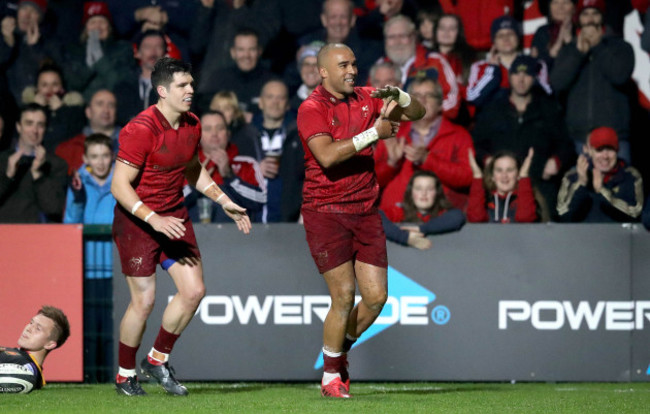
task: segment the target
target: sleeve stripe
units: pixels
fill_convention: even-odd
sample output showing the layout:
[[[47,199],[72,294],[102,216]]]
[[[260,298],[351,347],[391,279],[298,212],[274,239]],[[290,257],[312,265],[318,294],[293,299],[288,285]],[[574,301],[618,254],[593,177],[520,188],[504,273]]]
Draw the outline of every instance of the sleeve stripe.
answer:
[[[117,156],[116,159],[116,160],[121,162],[131,167],[135,168],[139,170],[141,169],[141,165],[138,165],[127,160],[121,157]]]
[[[481,93],[487,84],[494,79],[494,67],[490,65],[491,66],[487,66],[480,79],[477,83],[473,86],[468,87],[467,92],[467,100],[471,102],[479,97]]]
[[[328,132],[321,132],[312,135],[306,139],[306,142],[308,142],[312,139],[321,136],[328,136],[333,139],[330,133]]]

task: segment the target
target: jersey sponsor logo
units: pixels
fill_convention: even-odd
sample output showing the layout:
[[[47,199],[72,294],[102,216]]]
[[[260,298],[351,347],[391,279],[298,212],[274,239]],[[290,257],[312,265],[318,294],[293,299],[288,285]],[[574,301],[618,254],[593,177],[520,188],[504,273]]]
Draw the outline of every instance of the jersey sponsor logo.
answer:
[[[647,320],[650,321],[650,301],[599,301],[594,304],[587,301],[581,301],[576,304],[569,301],[541,300],[532,303],[523,300],[500,300],[498,306],[498,330],[505,330],[517,328],[522,324],[530,324],[535,330],[559,330],[567,327],[572,330],[588,329],[592,331],[602,329],[606,331],[624,331],[643,330]]]

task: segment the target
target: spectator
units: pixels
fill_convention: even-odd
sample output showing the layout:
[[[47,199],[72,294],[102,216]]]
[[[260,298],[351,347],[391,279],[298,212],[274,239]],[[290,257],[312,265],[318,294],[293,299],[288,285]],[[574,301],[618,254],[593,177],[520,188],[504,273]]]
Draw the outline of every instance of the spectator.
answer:
[[[209,99],[217,90],[213,83],[221,69],[230,69],[233,39],[243,29],[255,30],[258,44],[258,50],[264,50],[265,46],[279,33],[281,20],[279,4],[278,0],[201,0],[193,21],[190,38],[190,48],[195,61],[202,61],[201,73],[196,90],[197,94],[202,95]],[[232,90],[232,84],[225,89]]]
[[[297,67],[302,83],[295,94],[292,97],[290,101],[290,108],[292,112],[296,114],[299,106],[313,91],[316,87],[320,84],[321,80],[317,65],[317,54],[322,44],[319,42],[313,42],[308,45],[300,48],[298,52]]]
[[[554,61],[563,45],[570,43],[573,39],[574,35],[573,17],[575,9],[574,1],[570,0],[549,0],[549,23],[538,28],[532,40],[531,55],[544,61],[549,69],[552,69]]]
[[[215,72],[209,72],[207,67],[202,72],[202,80],[209,79],[209,84],[200,82],[197,91],[199,108],[203,110],[208,106],[207,100],[212,98],[215,93],[225,90],[232,90],[236,94],[243,111],[251,113],[258,112],[257,107],[262,86],[274,75],[259,61],[263,51],[257,33],[250,29],[242,29],[235,34],[230,51],[234,67],[223,68]]]
[[[46,64],[39,69],[36,86],[26,87],[22,94],[22,100],[23,104],[35,103],[44,107],[48,116],[48,122],[43,141],[43,145],[47,151],[53,153],[58,144],[81,131],[84,125],[83,106],[83,97],[76,91],[66,92],[63,76],[59,67],[52,64]]]
[[[430,10],[422,9],[417,12],[417,22],[418,42],[424,46],[429,51],[433,51],[436,42],[434,33],[435,23],[437,19],[437,15]]]
[[[442,90],[437,82],[427,77],[418,77],[409,83],[408,93],[422,102],[426,109],[426,113],[422,119],[412,122],[402,122],[396,137],[378,142],[375,152],[375,169],[378,181],[383,190],[380,206],[385,212],[402,202],[404,192],[413,173],[418,170],[425,170],[435,172],[441,182],[446,196],[455,208],[464,210],[472,177],[471,169],[466,158],[458,155],[466,153],[468,149],[473,149],[472,139],[468,132],[463,128],[442,117]]]
[[[368,78],[368,72],[371,66],[382,54],[382,44],[380,40],[366,39],[361,39],[355,25],[356,21],[356,17],[354,13],[354,5],[352,0],[325,0],[322,7],[321,20],[322,28],[299,39],[299,44],[307,44],[313,41],[321,41],[325,43],[341,43],[345,44],[353,50],[357,59],[358,79],[364,80]]]
[[[495,154],[486,167],[485,178],[471,151],[468,155],[469,161],[472,167],[473,177],[467,209],[467,218],[469,222],[511,223],[527,223],[539,221],[542,215],[537,213],[538,207],[543,211],[544,203],[536,203],[534,190],[528,174],[534,155],[534,151],[531,147],[524,161],[521,165],[516,155],[508,151],[502,151]],[[486,197],[486,193],[490,195],[492,199],[488,201]]]
[[[491,36],[493,44],[488,55],[487,59],[474,63],[471,68],[466,95],[467,101],[480,110],[487,104],[500,96],[508,95],[509,83],[508,72],[512,64],[520,53],[521,40],[521,29],[519,23],[513,18],[509,16],[503,16],[494,20],[491,27]],[[546,66],[543,62],[537,74],[537,84],[548,94],[552,93],[548,84],[548,75]]]
[[[381,61],[373,65],[370,70],[370,85],[375,88],[382,88],[387,85],[399,87],[403,86],[401,82],[402,77],[399,65],[391,62]]]
[[[459,231],[465,223],[465,218],[462,212],[454,207],[445,197],[441,183],[435,174],[429,171],[419,170],[414,173],[410,179],[403,197],[402,203],[382,212],[382,222],[387,239],[396,243],[413,247],[423,250],[431,248],[431,241],[425,236]],[[412,223],[407,225],[398,225],[394,223]]]
[[[576,167],[567,172],[563,179],[561,188],[558,196],[557,211],[562,221],[577,222],[631,222],[638,221],[641,215],[643,198],[643,186],[642,177],[634,167],[628,166],[625,161],[616,156],[619,149],[619,140],[614,129],[607,127],[595,128],[589,135],[588,143],[584,148],[584,153],[579,156]]]
[[[419,71],[433,69],[437,72],[434,76],[442,87],[444,97],[442,106],[443,114],[450,119],[456,118],[460,104],[457,84],[454,73],[449,64],[443,56],[436,52],[428,53],[424,46],[417,44],[415,25],[408,17],[401,15],[396,15],[384,24],[385,56],[379,61],[389,61],[399,65],[402,72],[401,84],[406,85],[407,77],[415,75]]]
[[[263,207],[262,222],[298,221],[300,214],[302,185],[304,178],[304,151],[298,134],[295,120],[288,114],[288,91],[286,86],[281,80],[272,80],[263,85],[259,103],[261,116],[255,119],[253,124],[258,130],[258,135],[252,140],[234,142],[239,147],[241,155],[248,155],[259,162],[262,173],[266,180],[267,196],[267,204]]]
[[[607,126],[617,130],[619,157],[629,163],[630,159],[629,131],[630,117],[630,106],[623,86],[630,80],[634,65],[634,53],[632,47],[621,38],[603,35],[603,18],[605,10],[603,0],[580,0],[577,5],[579,32],[574,41],[562,47],[555,61],[551,76],[551,83],[556,93],[566,96],[566,120],[570,136],[575,144],[576,152],[580,152],[590,131],[601,126]]]
[[[134,66],[133,57],[133,49],[128,42],[115,38],[113,31],[110,12],[106,3],[101,1],[89,1],[84,3],[84,15],[82,23],[84,27],[80,42],[67,47],[63,63],[65,76],[69,83],[70,89],[81,92],[87,102],[98,89],[107,89],[111,90],[128,76]]]
[[[202,115],[201,120],[202,129],[201,146],[199,153],[199,160],[212,178],[227,195],[239,205],[245,208],[252,221],[261,216],[262,207],[267,202],[266,184],[258,163],[253,157],[239,155],[239,150],[236,145],[229,141],[230,135],[224,113],[217,111],[208,111]],[[216,204],[193,189],[193,196],[186,197],[186,203],[193,221],[212,222],[226,222],[230,220],[221,208],[214,208]]]
[[[6,367],[16,365],[21,368],[29,371],[34,374],[29,381],[29,390],[42,388],[45,384],[43,376],[43,363],[48,354],[65,343],[70,334],[70,327],[67,317],[60,309],[50,306],[43,306],[26,326],[17,341],[18,348],[10,348],[0,347],[0,364]],[[19,379],[6,373],[2,378],[3,386],[0,393],[9,392],[12,388],[19,392],[26,389],[24,374]]]
[[[372,2],[365,2],[364,6],[357,9],[359,31],[361,36],[368,39],[382,40],[382,34],[385,27],[385,22],[398,15],[406,16],[412,21],[416,21],[418,8],[416,2],[412,0],[381,0]]]
[[[117,114],[118,123],[124,125],[128,122],[140,112],[156,102],[158,97],[156,92],[152,87],[151,80],[151,76],[155,63],[167,53],[167,47],[163,33],[155,30],[149,30],[142,33],[138,38],[136,42],[137,48],[134,55],[137,60],[138,65],[120,82],[113,89],[119,103]]]
[[[131,0],[127,2],[116,0],[107,1],[111,12],[114,17],[115,30],[121,38],[138,40],[140,34],[150,30],[162,31],[170,57],[177,58],[190,59],[188,44],[189,35],[197,8],[197,2],[193,1],[161,0]]]
[[[435,27],[435,39],[433,49],[442,55],[450,65],[456,76],[456,80],[461,90],[461,96],[465,96],[465,90],[468,80],[471,66],[476,60],[476,53],[467,43],[462,22],[458,16],[451,14],[444,14],[439,18]]]
[[[237,97],[233,91],[221,91],[214,95],[210,104],[209,111],[218,111],[224,114],[231,136],[230,141],[235,143],[240,142],[254,142],[258,135],[258,129],[249,123],[253,119],[246,119],[246,116],[251,114],[245,114],[240,108]]]
[[[16,147],[0,153],[0,171],[5,171],[0,176],[0,223],[36,223],[46,221],[60,222],[65,201],[66,172],[67,168],[65,162],[57,156],[47,153],[42,144],[46,128],[47,116],[43,107],[33,103],[22,107],[16,127],[18,134],[18,141]]]
[[[566,170],[573,162],[574,158],[572,146],[557,103],[543,93],[537,93],[533,87],[539,68],[539,61],[529,56],[520,55],[513,62],[509,71],[509,86],[508,95],[501,95],[488,105],[478,114],[473,134],[477,158],[480,164],[486,165],[491,157],[499,151],[510,151],[523,160],[532,146],[536,155],[530,167],[530,178],[534,186],[540,190],[548,205],[554,206],[561,179],[561,169]]]
[[[113,358],[112,285],[113,261],[111,235],[107,235],[102,241],[101,236],[88,239],[84,242],[84,359],[84,374],[86,382],[108,382],[112,380]],[[78,188],[69,186],[67,191],[66,206],[63,223],[99,224],[111,225],[116,201],[110,191],[113,169],[113,138],[97,132],[85,138],[83,160],[84,164],[77,171],[82,185]]]
[[[114,95],[111,91],[103,89],[95,92],[86,106],[85,111],[87,123],[82,132],[65,141],[61,142],[56,148],[55,154],[66,161],[68,165],[68,174],[71,175],[81,167],[84,162],[84,155],[87,151],[85,141],[88,136],[95,134],[102,134],[112,138],[112,144],[111,149],[114,154],[119,146],[118,142],[120,127],[116,125],[115,121],[116,115],[116,100]]]
[[[6,73],[10,90],[16,101],[20,101],[23,89],[36,83],[38,69],[45,60],[59,62],[61,58],[61,44],[48,32],[43,23],[48,4],[48,0],[19,0],[16,16],[7,15],[2,18],[0,44],[0,65]]]

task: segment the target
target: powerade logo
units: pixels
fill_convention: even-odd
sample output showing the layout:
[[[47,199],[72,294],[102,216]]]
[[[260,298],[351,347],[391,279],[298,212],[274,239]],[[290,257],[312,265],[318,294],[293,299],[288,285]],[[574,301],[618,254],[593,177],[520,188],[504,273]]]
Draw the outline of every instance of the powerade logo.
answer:
[[[427,315],[427,306],[436,299],[436,295],[395,269],[388,266],[388,298],[383,310],[375,321],[358,339],[353,346],[353,349],[392,326],[397,324],[406,325],[427,325],[429,319]],[[438,305],[431,311],[431,318],[434,323],[441,325],[448,323],[450,318],[450,311],[445,305]],[[314,369],[320,369],[323,365],[323,356],[321,350],[314,365]],[[361,299],[357,295],[356,302]]]
[[[253,295],[244,297],[237,295],[209,295],[202,299],[196,314],[203,323],[209,325],[227,325],[237,321],[244,326],[254,322],[260,325],[272,324],[277,325],[311,325],[316,318],[323,322],[328,312],[331,302],[329,295],[269,295],[262,297]],[[386,304],[377,320],[357,341],[357,345],[378,334],[390,326],[399,323],[403,325],[428,325],[427,305],[436,299],[436,295],[389,266],[388,271],[389,293]],[[444,325],[449,321],[450,315],[449,309],[442,304],[434,308],[430,316],[435,324]],[[168,296],[168,301],[172,300],[174,296]],[[356,296],[356,301],[360,301],[360,296]]]
[[[531,303],[526,301],[518,300],[500,300],[499,304],[498,317],[498,329],[507,331],[515,322],[522,323],[530,323],[536,330],[559,330],[568,325],[571,330],[578,330],[584,327],[592,331],[600,328],[609,331],[622,331],[643,330],[645,325],[650,319],[650,301],[599,301],[592,305],[587,301],[580,301],[575,305],[569,301],[558,301],[544,300]]]

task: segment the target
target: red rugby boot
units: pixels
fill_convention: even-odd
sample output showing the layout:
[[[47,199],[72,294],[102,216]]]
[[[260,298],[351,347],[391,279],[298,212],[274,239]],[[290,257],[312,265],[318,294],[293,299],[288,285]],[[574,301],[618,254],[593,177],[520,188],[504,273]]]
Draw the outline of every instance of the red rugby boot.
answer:
[[[321,394],[323,397],[342,398],[351,398],[351,396],[347,390],[345,385],[338,376],[326,385],[321,384]]]

